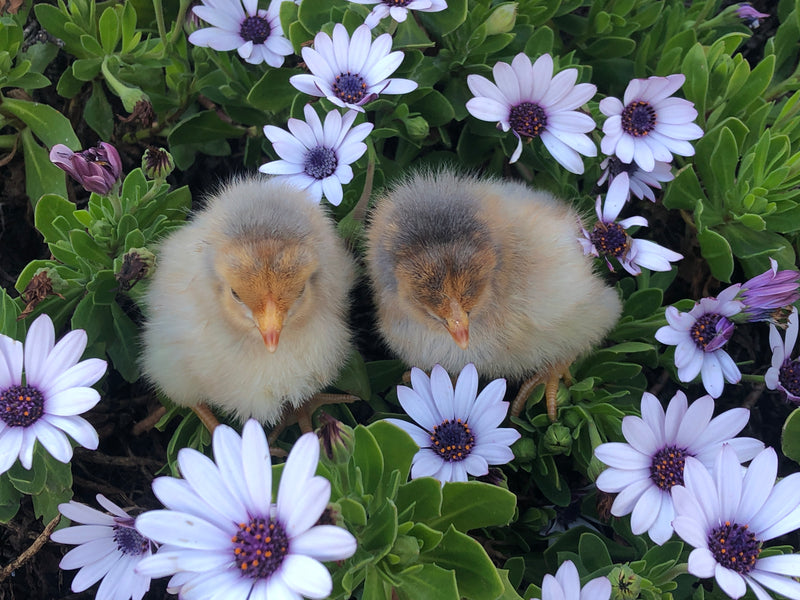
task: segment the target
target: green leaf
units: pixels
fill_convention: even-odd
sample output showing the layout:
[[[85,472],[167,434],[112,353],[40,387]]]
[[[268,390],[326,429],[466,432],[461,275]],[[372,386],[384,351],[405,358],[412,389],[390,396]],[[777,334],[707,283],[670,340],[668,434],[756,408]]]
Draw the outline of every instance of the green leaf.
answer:
[[[41,233],[48,244],[61,240],[68,240],[70,230],[83,227],[74,214],[76,210],[76,205],[66,199],[64,195],[48,194],[41,197],[35,208],[34,215],[34,223],[37,230]],[[62,227],[58,226],[62,221],[66,224]],[[61,222],[57,218],[61,216]]]
[[[405,50],[416,48],[427,48],[435,45],[435,43],[429,39],[425,32],[414,19],[407,19],[403,22],[399,23],[396,31],[393,37],[393,48],[402,48]]]
[[[81,59],[75,61],[72,65],[72,72],[75,78],[81,82],[86,82],[94,80],[100,73],[103,60],[101,57],[95,57],[91,58]]]
[[[3,288],[0,288],[0,333],[14,339],[21,339],[20,335],[22,327],[18,324],[17,318],[21,311],[17,301],[11,298]]]
[[[632,39],[628,38],[609,36],[603,36],[589,46],[586,50],[587,55],[597,58],[614,58],[631,55],[636,50],[636,44]]]
[[[420,100],[411,105],[410,109],[420,112],[423,117],[427,120],[430,127],[436,127],[445,125],[454,119],[455,113],[452,105],[448,99],[442,94],[436,90],[432,90]]]
[[[347,362],[340,372],[333,386],[356,396],[361,399],[366,400],[371,397],[371,391],[366,367],[363,358],[360,353],[354,350],[351,354]]]
[[[113,362],[114,367],[126,381],[133,383],[139,378],[140,371],[138,367],[139,347],[138,342],[139,328],[122,309],[117,302],[111,302],[111,314],[113,318],[113,329],[114,337],[107,347],[107,351]]]
[[[446,532],[440,544],[431,550],[420,555],[420,560],[433,563],[442,568],[451,569],[455,572],[459,596],[471,600],[495,600],[504,590],[504,585],[495,568],[482,546],[475,540],[467,535],[456,530],[451,526]]]
[[[370,493],[377,489],[381,481],[383,475],[384,469],[382,452],[375,438],[366,427],[359,425],[354,429],[354,447],[352,460],[357,467],[361,469],[364,487]]]
[[[606,568],[614,563],[605,544],[598,536],[592,533],[585,533],[580,536],[578,551],[584,567],[591,572]]]
[[[425,12],[420,12],[416,13],[426,30],[437,35],[440,39],[453,31],[466,21],[468,12],[468,4],[467,0],[448,0],[446,10],[431,13]]]
[[[65,145],[74,151],[80,149],[80,143],[72,128],[69,120],[56,110],[48,105],[5,97],[2,100],[3,110],[12,114],[29,126],[33,132],[44,144],[50,148],[56,144],[60,143]]]
[[[120,20],[114,6],[110,6],[104,10],[99,19],[98,26],[102,48],[106,54],[112,54],[116,48],[121,36],[120,27]]]
[[[797,463],[800,463],[800,408],[797,408],[789,415],[784,424],[782,430],[781,446],[783,454]]]
[[[705,198],[706,194],[700,185],[697,175],[690,163],[678,172],[675,179],[666,188],[663,203],[666,208],[675,209],[694,210],[698,201]]]
[[[81,257],[89,261],[96,263],[104,268],[110,268],[112,265],[112,259],[84,229],[75,229],[70,232],[70,241],[76,253]]]
[[[20,505],[19,501],[22,496],[20,492],[15,489],[6,473],[0,476],[0,499],[3,499],[0,503],[0,523],[7,523],[17,514]]]
[[[400,600],[459,600],[460,596],[456,581],[455,571],[445,569],[433,564],[425,564],[418,568],[414,568],[397,574],[397,578],[400,584],[395,590]]]
[[[697,233],[702,255],[708,263],[713,276],[723,282],[730,282],[730,277],[733,271],[733,257],[731,247],[727,239],[718,233],[707,228],[705,228]]]
[[[168,141],[170,145],[200,143],[214,141],[224,138],[233,138],[242,136],[245,132],[243,128],[222,121],[215,111],[203,111],[181,121],[168,135]]]
[[[83,113],[84,121],[97,133],[101,140],[110,140],[113,133],[113,113],[102,86],[99,81],[94,81],[92,85],[92,93],[85,105]]]
[[[72,98],[78,94],[82,88],[85,82],[76,78],[73,73],[72,65],[62,73],[62,74],[57,84],[56,90],[59,95],[65,98]]]
[[[407,534],[416,537],[421,542],[420,551],[424,552],[437,546],[441,541],[443,537],[443,533],[442,532],[429,527],[422,523],[415,523]]]
[[[30,128],[24,128],[21,132],[22,145],[25,164],[25,176],[26,192],[34,208],[41,197],[48,194],[57,194],[63,196],[67,195],[64,172],[50,161],[49,152],[38,144],[33,137]]]
[[[442,531],[452,525],[460,531],[468,531],[475,528],[496,525],[505,525],[512,519],[516,505],[516,496],[504,488],[477,481],[446,483],[443,489],[443,497],[441,517],[428,521],[428,525]]]
[[[28,470],[24,468],[18,459],[8,471],[8,477],[15,489],[26,495],[33,495],[41,493],[44,489],[47,477],[47,471],[43,468],[32,469]],[[41,445],[36,441],[37,449]]]
[[[775,66],[775,55],[767,55],[762,59],[752,71],[747,79],[747,83],[737,88],[734,95],[728,98],[725,109],[727,114],[735,115],[747,108],[750,104],[762,95],[768,87],[771,80]],[[742,64],[746,64],[745,60]]]
[[[373,436],[381,450],[384,462],[384,473],[388,474],[394,470],[399,471],[401,481],[405,482],[408,478],[412,460],[419,448],[406,432],[394,425],[385,421],[378,421],[368,426],[368,429]]]
[[[394,543],[398,533],[397,508],[391,500],[386,500],[375,513],[369,515],[368,523],[359,541],[359,548],[373,554],[377,558],[384,556],[391,548]]]
[[[247,103],[260,110],[277,113],[289,109],[294,99],[299,92],[289,84],[289,77],[302,72],[296,69],[280,68],[282,69],[269,69],[252,88],[247,96]]]
[[[413,519],[417,521],[430,521],[440,517],[441,513],[443,495],[440,482],[430,477],[423,477],[411,481],[399,487],[397,495],[397,506],[402,513],[413,504],[414,508]]]

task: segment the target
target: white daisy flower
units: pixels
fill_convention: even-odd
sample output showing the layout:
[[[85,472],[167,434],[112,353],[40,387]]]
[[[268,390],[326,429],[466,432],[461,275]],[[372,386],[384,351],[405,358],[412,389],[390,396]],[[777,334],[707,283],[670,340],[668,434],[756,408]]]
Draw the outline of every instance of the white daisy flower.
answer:
[[[258,64],[265,62],[269,65],[277,68],[283,65],[284,57],[293,53],[293,46],[284,36],[280,22],[279,13],[281,0],[272,0],[267,10],[258,9],[258,0],[202,0],[202,4],[193,8],[193,14],[213,26],[194,31],[188,38],[189,42],[200,47],[206,47],[219,51],[237,50],[240,57],[250,64]]]
[[[302,56],[311,73],[292,76],[289,81],[295,88],[309,95],[325,97],[336,105],[364,112],[362,105],[374,99],[380,94],[403,94],[412,91],[418,87],[417,83],[407,79],[388,78],[402,63],[404,55],[401,51],[390,52],[393,40],[389,34],[379,35],[373,43],[370,27],[362,25],[355,30],[351,39],[343,24],[337,23],[334,27],[332,37],[320,31],[314,38],[314,48],[302,48]]]
[[[515,429],[498,427],[508,413],[509,403],[503,401],[506,389],[506,379],[497,379],[489,383],[477,397],[478,375],[474,364],[470,363],[461,371],[454,390],[449,376],[443,367],[435,365],[429,378],[419,368],[412,368],[411,376],[412,388],[398,386],[397,391],[400,404],[409,416],[421,426],[397,419],[385,419],[407,432],[421,449],[413,458],[411,479],[431,476],[443,483],[450,481],[467,481],[467,475],[480,476],[488,474],[489,465],[505,464],[514,458],[510,446],[522,436]]]
[[[782,596],[795,600],[800,599],[800,582],[795,580],[800,574],[800,554],[786,554],[760,558],[764,543],[800,528],[800,473],[791,474],[775,484],[778,464],[776,452],[771,448],[766,448],[755,457],[745,473],[740,466],[735,450],[725,444],[717,459],[712,474],[701,461],[690,457],[686,459],[684,485],[674,487],[672,493],[676,516],[672,524],[677,534],[695,548],[688,557],[688,572],[700,578],[715,577],[717,584],[732,599],[743,597],[749,585],[758,600],[771,600],[772,596],[763,588],[768,588]]]
[[[367,146],[363,141],[373,129],[372,123],[362,123],[351,129],[357,113],[349,110],[343,117],[337,110],[328,112],[323,124],[312,105],[305,105],[304,110],[306,121],[290,118],[288,124],[289,132],[274,126],[268,125],[264,127],[264,133],[281,159],[264,164],[258,169],[264,173],[274,175],[301,189],[308,190],[312,198],[318,203],[324,195],[332,205],[339,205],[343,197],[342,184],[347,184],[354,178],[350,164],[356,161],[366,152]]]
[[[799,326],[797,308],[793,308],[788,320],[788,325],[783,341],[776,326],[771,323],[769,337],[772,354],[771,366],[764,376],[766,387],[771,390],[778,390],[790,401],[796,404],[800,404],[800,359],[791,359],[797,339]]]
[[[630,186],[628,174],[622,171],[611,183],[604,204],[599,195],[596,202],[596,212],[598,219],[591,232],[582,228],[583,238],[577,238],[584,250],[584,254],[604,258],[609,269],[614,270],[609,258],[616,258],[627,272],[633,275],[640,275],[642,266],[654,271],[669,271],[672,267],[670,263],[683,259],[682,255],[650,241],[632,238],[626,230],[633,226],[647,226],[648,222],[644,217],[638,216],[630,217],[617,222],[616,219],[627,201]]]
[[[50,536],[53,541],[68,544],[80,544],[65,555],[58,566],[62,569],[80,569],[73,580],[71,587],[73,592],[82,592],[102,578],[95,597],[99,600],[141,600],[150,587],[150,577],[136,573],[134,569],[141,559],[152,555],[152,542],[134,529],[134,518],[99,493],[95,498],[111,515],[103,513],[83,504],[73,501],[59,505],[60,513],[72,521],[83,524],[58,530]]]
[[[613,97],[604,98],[599,105],[601,112],[608,117],[603,125],[604,137],[601,141],[601,151],[607,155],[615,155],[624,163],[628,164],[634,161],[645,171],[654,171],[656,161],[671,162],[673,153],[682,156],[694,156],[694,147],[688,142],[702,137],[703,130],[692,121],[697,117],[697,112],[692,103],[684,99],[670,97],[684,84],[685,76],[679,73],[665,77],[651,77],[647,79],[633,79],[627,87],[622,101]]]
[[[325,478],[314,475],[319,460],[319,441],[313,433],[304,434],[292,448],[282,473],[276,503],[272,502],[272,473],[269,447],[262,427],[253,419],[245,424],[241,438],[231,427],[220,425],[214,430],[213,443],[215,462],[193,449],[180,449],[177,462],[184,478],[160,477],[153,482],[153,491],[167,509],[145,512],[136,519],[136,530],[163,545],[156,554],[139,562],[137,572],[154,577],[173,575],[167,589],[188,600],[200,598],[223,597],[229,600],[244,600],[256,598],[327,598],[332,590],[332,577],[322,562],[349,558],[356,551],[356,540],[347,530],[331,525],[316,525],[330,499],[330,484]]]
[[[655,331],[655,338],[662,343],[676,346],[674,359],[680,382],[691,382],[699,373],[706,391],[714,398],[718,398],[723,391],[725,381],[736,384],[741,378],[741,373],[735,363],[723,348],[733,334],[735,324],[728,318],[742,311],[743,303],[735,299],[741,286],[737,284],[725,289],[715,298],[703,298],[688,313],[683,313],[671,306],[666,308],[665,314],[668,324]]]
[[[602,186],[608,179],[609,184],[622,172],[627,173],[629,178],[628,191],[627,197],[629,198],[631,193],[641,200],[646,198],[652,202],[656,201],[653,189],[661,190],[661,183],[673,180],[674,176],[671,171],[671,163],[656,161],[654,169],[649,172],[643,170],[635,163],[628,164],[622,163],[617,157],[607,157],[601,162],[600,166],[604,171],[597,183]]]
[[[529,139],[539,137],[554,159],[571,173],[581,174],[585,169],[580,155],[592,157],[597,155],[597,148],[587,134],[595,128],[595,123],[591,116],[576,110],[596,94],[596,86],[585,83],[577,84],[578,70],[570,67],[553,76],[553,60],[549,54],[541,55],[532,66],[530,59],[523,53],[519,53],[510,64],[499,61],[493,68],[495,84],[481,75],[469,75],[467,80],[470,91],[476,96],[466,103],[467,110],[475,117],[481,120],[499,123],[498,127],[505,131],[511,130],[519,142],[509,162],[515,163],[522,153],[522,137]]]
[[[90,423],[78,415],[94,407],[100,399],[99,393],[90,387],[102,377],[106,370],[106,361],[94,358],[78,362],[87,344],[86,331],[75,330],[68,333],[56,344],[53,324],[49,316],[42,314],[31,324],[24,344],[0,333],[0,474],[6,472],[18,458],[25,469],[31,469],[34,445],[37,440],[59,462],[68,463],[74,454],[66,433],[85,448],[96,450],[99,441],[97,433]],[[23,361],[25,374],[23,383]]]
[[[618,494],[611,508],[611,514],[620,517],[631,513],[631,528],[634,534],[642,534],[646,531],[654,542],[661,545],[672,537],[673,503],[670,493],[674,486],[684,484],[684,465],[687,457],[693,457],[711,469],[724,443],[734,449],[740,463],[751,459],[765,447],[761,441],[751,438],[734,438],[748,423],[749,409],[735,408],[724,412],[712,419],[715,405],[711,396],[703,396],[687,407],[687,397],[679,390],[671,400],[665,412],[657,398],[649,393],[642,394],[641,417],[627,416],[622,421],[622,431],[627,443],[610,442],[599,445],[594,451],[598,459],[609,466],[597,479],[596,484],[601,491]]]
[[[576,567],[572,561],[566,560],[559,568],[555,575],[546,574],[543,579],[542,588],[542,600],[609,600],[612,590],[611,583],[607,577],[598,577],[591,580],[581,589],[580,577]],[[534,600],[541,600],[536,597]]]
[[[384,17],[391,16],[394,21],[399,22],[404,22],[407,18],[409,10],[414,10],[422,12],[438,12],[447,8],[447,2],[444,0],[352,0],[353,2],[361,4],[376,4],[372,11],[363,22],[372,30]]]

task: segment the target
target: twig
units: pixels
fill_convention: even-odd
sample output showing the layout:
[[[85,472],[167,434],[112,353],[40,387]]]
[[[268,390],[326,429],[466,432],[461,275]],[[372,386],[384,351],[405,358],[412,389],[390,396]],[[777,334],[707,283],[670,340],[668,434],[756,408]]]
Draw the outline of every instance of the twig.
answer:
[[[37,553],[49,538],[50,535],[58,524],[61,518],[60,514],[48,523],[43,531],[26,550],[0,572],[0,582],[4,581],[12,572],[20,567]]]

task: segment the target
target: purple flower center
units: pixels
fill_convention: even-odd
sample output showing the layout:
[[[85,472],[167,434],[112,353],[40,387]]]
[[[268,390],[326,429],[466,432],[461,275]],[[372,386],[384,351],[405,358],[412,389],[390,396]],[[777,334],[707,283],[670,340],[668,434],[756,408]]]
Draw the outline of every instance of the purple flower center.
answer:
[[[613,222],[607,223],[600,221],[595,224],[590,236],[590,240],[601,256],[611,256],[621,259],[626,255],[630,248],[630,239],[622,226]]]
[[[150,546],[150,541],[130,525],[117,524],[113,526],[114,534],[114,540],[122,554],[138,556],[146,553]]]
[[[539,136],[546,127],[547,123],[547,116],[544,110],[539,105],[529,102],[523,102],[510,109],[509,122],[511,128],[520,135],[533,138]]]
[[[400,7],[404,7],[408,5],[411,1],[412,0],[383,0],[383,3],[391,7],[393,6]]]
[[[269,578],[281,565],[289,550],[289,538],[284,528],[280,522],[273,518],[265,519],[261,517],[251,518],[250,523],[240,523],[237,533],[232,537],[234,558],[242,574],[255,579],[259,578],[264,579]]]
[[[357,104],[365,97],[367,86],[365,80],[358,74],[353,74],[349,73],[342,73],[335,77],[333,88],[334,93],[345,103]]]
[[[685,449],[674,446],[666,446],[655,454],[652,459],[650,470],[652,481],[663,491],[668,492],[676,485],[683,485],[684,481],[683,476],[684,472],[685,458],[690,455]]]
[[[308,151],[305,158],[304,167],[304,172],[308,175],[318,180],[324,179],[332,175],[336,170],[338,163],[336,155],[334,151],[326,147],[318,146]]]
[[[690,336],[697,346],[699,348],[705,352],[712,352],[722,347],[730,338],[733,332],[733,324],[726,318],[716,313],[707,313],[700,316],[692,326],[689,331]]]
[[[115,173],[114,166],[108,161],[109,157],[107,151],[101,147],[96,148],[89,148],[75,154],[78,155],[88,162],[98,165],[100,167],[116,179],[120,173]]]
[[[28,386],[15,385],[7,389],[0,394],[0,417],[9,427],[28,427],[37,421],[43,414],[44,397],[38,389]]]
[[[622,130],[635,137],[640,137],[648,135],[655,127],[656,121],[656,113],[653,107],[650,103],[642,101],[634,101],[626,106],[623,111],[621,117]]]
[[[430,438],[434,449],[443,460],[450,462],[459,462],[465,459],[471,452],[474,446],[475,441],[474,436],[468,425],[460,419],[451,421],[447,419],[444,422],[434,427],[433,433]]]
[[[782,387],[789,393],[796,397],[800,397],[800,360],[793,361],[784,361],[784,362],[779,371],[779,381]]]
[[[747,525],[741,525],[727,521],[710,532],[708,536],[708,545],[709,549],[719,564],[740,574],[745,575],[752,570],[761,551],[761,543],[749,529]]]
[[[243,21],[240,28],[240,35],[245,41],[249,41],[255,44],[263,44],[271,33],[271,28],[267,19],[260,16],[248,16]]]

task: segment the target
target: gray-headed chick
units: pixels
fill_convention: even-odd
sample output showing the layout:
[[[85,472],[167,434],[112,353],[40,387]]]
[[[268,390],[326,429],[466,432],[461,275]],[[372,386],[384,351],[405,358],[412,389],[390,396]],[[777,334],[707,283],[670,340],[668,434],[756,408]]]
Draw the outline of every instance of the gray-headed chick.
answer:
[[[209,199],[205,208],[196,213],[191,222],[166,238],[157,252],[157,269],[146,295],[146,323],[143,335],[143,371],[173,402],[192,407],[204,401],[242,419],[253,417],[266,424],[278,423],[286,405],[296,408],[333,381],[352,350],[346,316],[349,290],[354,280],[354,266],[328,215],[303,192],[273,179],[249,178],[234,180]]]
[[[533,190],[522,184],[443,172],[417,173],[397,185],[377,201],[368,233],[367,263],[377,303],[379,328],[389,348],[409,365],[429,369],[438,363],[453,375],[471,361],[481,376],[519,380],[537,375],[537,381],[548,381],[549,414],[555,419],[555,396],[559,376],[575,358],[600,342],[617,321],[622,307],[617,294],[594,273],[592,260],[585,256],[576,239],[581,235],[579,217],[570,207],[546,192]]]

